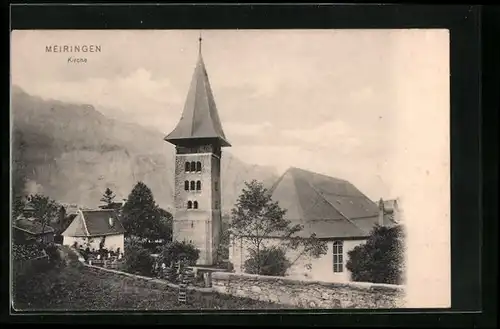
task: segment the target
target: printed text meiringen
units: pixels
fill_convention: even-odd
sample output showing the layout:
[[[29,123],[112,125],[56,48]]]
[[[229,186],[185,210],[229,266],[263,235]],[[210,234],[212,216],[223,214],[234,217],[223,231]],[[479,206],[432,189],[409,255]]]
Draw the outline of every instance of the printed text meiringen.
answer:
[[[47,52],[60,53],[77,53],[81,52],[85,53],[92,52],[101,52],[101,45],[87,44],[89,45],[46,45],[45,48],[46,53]]]

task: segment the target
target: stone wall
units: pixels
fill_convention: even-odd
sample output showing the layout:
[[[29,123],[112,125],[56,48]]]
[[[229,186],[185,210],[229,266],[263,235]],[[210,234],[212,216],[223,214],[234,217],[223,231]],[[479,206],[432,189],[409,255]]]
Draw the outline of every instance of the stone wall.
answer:
[[[316,281],[298,280],[281,277],[261,276],[257,275],[216,272],[212,274],[212,288],[217,292],[259,300],[304,308],[328,309],[337,308],[389,308],[404,307],[404,288],[401,286],[365,283],[336,283]]]

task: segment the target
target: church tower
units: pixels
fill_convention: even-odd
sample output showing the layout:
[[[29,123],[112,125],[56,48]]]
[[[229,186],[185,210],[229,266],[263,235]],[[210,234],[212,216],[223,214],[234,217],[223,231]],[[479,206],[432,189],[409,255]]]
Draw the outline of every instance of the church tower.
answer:
[[[173,224],[173,239],[179,241],[185,241],[192,244],[200,250],[200,254],[197,265],[214,265],[217,261],[217,249],[219,245],[221,226],[221,151],[222,147],[231,147],[230,143],[226,140],[219,117],[201,51],[201,44],[202,40],[200,35],[198,59],[180,120],[172,132],[165,137],[165,141],[174,144],[176,148],[175,165],[174,199],[175,209]]]

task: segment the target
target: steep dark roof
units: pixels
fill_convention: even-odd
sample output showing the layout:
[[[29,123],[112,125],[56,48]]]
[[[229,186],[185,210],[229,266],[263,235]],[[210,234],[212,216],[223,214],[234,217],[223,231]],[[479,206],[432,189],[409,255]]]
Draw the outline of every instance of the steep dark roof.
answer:
[[[377,204],[373,202],[348,181],[296,168],[289,168],[280,178],[270,190],[273,200],[279,202],[280,207],[287,209],[285,218],[295,223],[304,224],[304,230],[300,233],[306,237],[315,232],[318,238],[349,238],[366,237],[377,223],[379,210]]]
[[[165,140],[173,144],[192,139],[214,139],[218,140],[221,146],[231,146],[225,136],[214,99],[208,76],[202,56],[200,52],[197,64],[194,72],[181,118],[177,125],[171,133],[165,137]]]
[[[14,223],[13,227],[20,230],[30,234],[33,235],[37,235],[42,234],[42,224],[36,221],[28,219],[22,218],[24,219],[19,219]],[[50,226],[46,225],[43,229],[43,234],[52,233],[54,233],[54,229]]]
[[[63,232],[63,236],[83,237],[100,236],[111,235],[124,234],[125,230],[115,211],[113,210],[79,210],[77,215],[67,229]],[[110,218],[112,219],[113,225],[110,225]]]

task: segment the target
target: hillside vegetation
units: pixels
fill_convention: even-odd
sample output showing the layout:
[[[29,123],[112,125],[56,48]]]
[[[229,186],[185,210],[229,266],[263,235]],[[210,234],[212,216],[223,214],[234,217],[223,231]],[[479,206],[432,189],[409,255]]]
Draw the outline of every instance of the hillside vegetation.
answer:
[[[69,265],[38,273],[18,283],[17,287],[14,291],[14,309],[19,310],[35,310],[39,311],[58,310],[70,311],[75,310],[145,310],[208,309],[231,309],[235,310],[250,309],[278,309],[286,307],[282,305],[208,292],[189,292],[186,305],[177,303],[177,289],[169,288],[162,284],[155,283],[89,268],[77,263],[71,263]]]

